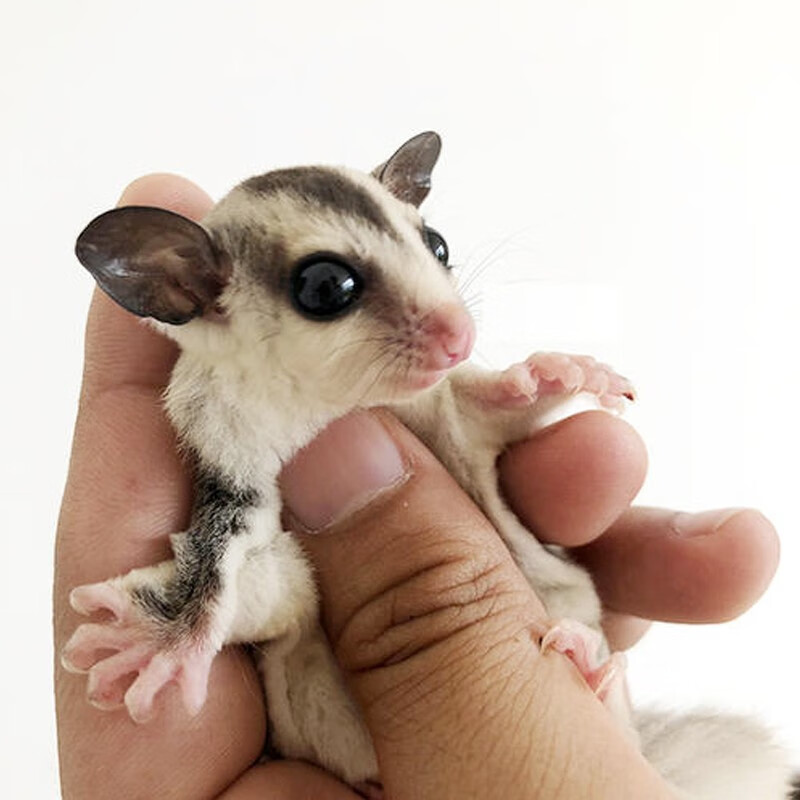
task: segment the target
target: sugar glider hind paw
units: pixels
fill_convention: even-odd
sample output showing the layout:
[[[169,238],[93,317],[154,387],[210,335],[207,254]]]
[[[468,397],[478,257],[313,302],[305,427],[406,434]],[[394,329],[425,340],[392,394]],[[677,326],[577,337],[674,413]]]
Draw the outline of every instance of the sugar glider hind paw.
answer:
[[[126,706],[132,719],[137,722],[144,722],[152,716],[157,695],[170,682],[178,683],[186,710],[193,715],[199,711],[205,703],[209,670],[218,648],[203,639],[170,639],[156,621],[148,620],[132,601],[128,593],[112,581],[83,586],[71,592],[70,602],[79,613],[106,612],[112,619],[82,624],[68,641],[62,653],[62,662],[67,671],[88,673],[87,695],[90,702],[99,708],[110,709]]]
[[[567,656],[577,668],[588,685],[599,699],[605,703],[617,686],[624,681],[626,662],[624,654],[618,652],[603,660],[599,654],[602,644],[602,638],[598,632],[582,624],[572,620],[561,620],[551,627],[542,638],[540,648],[543,653],[553,650]]]

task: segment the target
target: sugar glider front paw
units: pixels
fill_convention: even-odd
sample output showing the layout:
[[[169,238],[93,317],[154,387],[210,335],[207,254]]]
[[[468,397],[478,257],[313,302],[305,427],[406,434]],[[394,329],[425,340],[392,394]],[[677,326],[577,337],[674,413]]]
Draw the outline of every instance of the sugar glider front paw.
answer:
[[[137,605],[121,577],[101,583],[82,586],[71,592],[70,601],[75,610],[85,615],[101,612],[111,619],[81,624],[66,645],[62,654],[62,664],[70,671],[88,673],[87,695],[90,702],[99,708],[110,709],[126,706],[132,719],[137,722],[144,722],[152,716],[156,697],[163,687],[172,682],[178,683],[185,707],[192,714],[196,714],[205,703],[210,666],[219,648],[210,638],[195,631],[178,633],[167,624],[148,615]]]
[[[608,366],[598,362],[590,356],[571,355],[543,352],[537,353],[482,382],[476,387],[479,399],[487,405],[509,410],[528,407],[544,396],[577,394],[583,392],[594,395],[603,407],[619,410],[623,407],[625,399],[634,400],[634,390],[631,383]]]

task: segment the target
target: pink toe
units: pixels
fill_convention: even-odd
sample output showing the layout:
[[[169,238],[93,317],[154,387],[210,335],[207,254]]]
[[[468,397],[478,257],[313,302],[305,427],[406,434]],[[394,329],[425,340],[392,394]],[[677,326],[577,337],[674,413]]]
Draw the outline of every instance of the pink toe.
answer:
[[[568,356],[557,353],[537,353],[530,357],[526,362],[532,374],[537,374],[544,381],[549,384],[549,393],[561,391],[573,392],[583,383],[583,370]]]
[[[126,688],[123,683],[124,678],[142,669],[147,663],[152,654],[152,648],[145,643],[120,652],[97,663],[89,672],[87,692],[90,702],[97,707],[104,709],[116,708],[124,704],[124,697]]]
[[[62,662],[68,671],[85,672],[100,660],[100,653],[104,650],[121,650],[130,646],[134,640],[130,631],[106,624],[94,623],[87,623],[79,626],[64,648],[62,655]]]
[[[593,674],[599,665],[598,652],[602,642],[600,634],[596,631],[586,626],[572,620],[561,620],[548,630],[542,639],[540,648],[543,652],[552,649],[570,658],[584,677]]]
[[[70,604],[77,612],[87,616],[97,611],[106,610],[112,613],[117,620],[123,619],[129,607],[127,597],[119,590],[112,586],[107,582],[76,587],[70,594]]]
[[[603,639],[597,631],[573,620],[562,620],[549,629],[543,637],[541,643],[542,652],[552,649],[563,654],[573,662],[588,685],[601,701],[605,702],[609,696],[621,683],[624,687],[625,673],[627,662],[623,653],[615,653],[603,661],[600,654]]]
[[[133,720],[140,723],[146,721],[152,716],[154,701],[157,694],[163,687],[175,678],[178,670],[178,666],[172,657],[164,653],[157,653],[140,673],[138,677],[125,694],[125,703]]]
[[[594,680],[589,682],[595,693],[601,701],[605,702],[606,699],[620,681],[624,681],[627,664],[627,660],[624,654],[620,652],[615,652],[611,656],[596,672],[594,676]]]
[[[178,678],[184,704],[190,715],[195,716],[201,709],[206,701],[210,668],[214,654],[205,652],[199,652],[184,659]]]
[[[625,405],[623,398],[621,396],[606,394],[601,394],[597,396],[598,401],[603,408],[613,411],[620,412],[624,411]]]

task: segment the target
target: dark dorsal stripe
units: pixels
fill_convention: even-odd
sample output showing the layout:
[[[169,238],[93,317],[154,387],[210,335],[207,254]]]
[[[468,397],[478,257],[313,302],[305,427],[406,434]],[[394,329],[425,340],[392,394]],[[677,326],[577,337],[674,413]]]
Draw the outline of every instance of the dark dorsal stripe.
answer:
[[[310,204],[358,218],[394,237],[394,230],[389,220],[375,199],[365,189],[334,170],[323,167],[299,167],[273,171],[247,180],[241,184],[243,188],[262,195],[271,195],[283,192],[293,194]]]

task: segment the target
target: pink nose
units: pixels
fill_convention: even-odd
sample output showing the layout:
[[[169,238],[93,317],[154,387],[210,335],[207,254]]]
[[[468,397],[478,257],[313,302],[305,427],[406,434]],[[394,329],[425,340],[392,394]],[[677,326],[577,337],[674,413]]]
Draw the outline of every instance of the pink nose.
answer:
[[[465,360],[470,355],[475,337],[474,322],[461,304],[444,304],[428,314],[423,325],[423,331],[427,339],[427,351],[423,366],[427,369],[434,370],[448,369]]]

